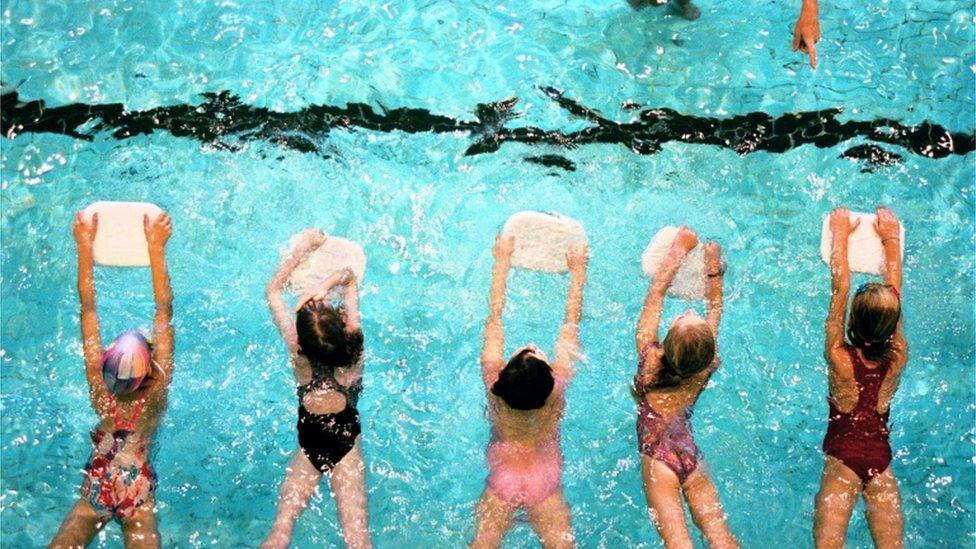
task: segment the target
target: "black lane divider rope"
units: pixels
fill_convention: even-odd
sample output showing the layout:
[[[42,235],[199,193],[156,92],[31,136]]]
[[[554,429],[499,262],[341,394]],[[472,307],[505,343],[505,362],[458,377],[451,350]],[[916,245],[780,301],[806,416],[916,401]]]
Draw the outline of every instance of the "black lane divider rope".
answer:
[[[579,103],[565,97],[562,92],[548,86],[540,90],[569,113],[593,124],[573,133],[532,127],[506,128],[507,122],[521,115],[513,111],[517,98],[477,105],[473,120],[467,121],[431,113],[428,109],[382,107],[379,114],[369,104],[351,103],[343,107],[315,105],[293,112],[281,113],[245,104],[228,92],[202,94],[206,101],[198,105],[182,104],[128,112],[121,103],[94,105],[78,103],[48,108],[43,101],[21,101],[16,90],[0,95],[0,131],[10,140],[23,133],[56,133],[90,141],[106,131],[119,140],[163,130],[177,137],[189,137],[223,150],[239,150],[249,141],[267,141],[291,150],[328,156],[322,143],[332,129],[363,129],[380,132],[433,133],[467,132],[474,141],[464,153],[468,156],[494,152],[507,142],[542,144],[569,149],[590,144],[620,144],[641,155],[655,154],[669,141],[718,146],[744,155],[757,151],[781,153],[809,143],[823,149],[856,138],[900,147],[914,154],[934,158],[968,154],[976,149],[976,132],[958,133],[928,122],[909,127],[890,119],[840,122],[837,118],[843,111],[838,108],[773,116],[760,112],[721,118],[685,115],[666,108],[647,108],[628,102],[621,107],[636,112],[631,122],[616,122]],[[902,156],[869,144],[861,144],[847,149],[840,157],[868,161],[868,169],[900,163]],[[575,164],[561,155],[546,154],[523,158],[528,162],[574,172]]]

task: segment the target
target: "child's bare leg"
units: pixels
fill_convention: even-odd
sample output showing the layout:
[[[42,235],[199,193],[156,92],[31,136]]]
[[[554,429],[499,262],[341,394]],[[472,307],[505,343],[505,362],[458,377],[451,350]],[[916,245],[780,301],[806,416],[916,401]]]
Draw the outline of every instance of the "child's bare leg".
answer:
[[[890,467],[870,481],[863,492],[866,505],[866,514],[870,530],[876,547],[884,549],[893,548],[899,549],[903,547],[903,520],[898,483]]]
[[[692,549],[693,545],[687,527],[680,492],[680,484],[676,475],[663,463],[641,454],[641,469],[645,493],[652,520],[665,544],[668,549]]]
[[[571,515],[569,507],[564,498],[561,490],[527,511],[528,517],[533,529],[537,534],[543,547],[547,549],[570,548],[574,547],[574,539],[571,524]]]
[[[501,543],[511,524],[515,509],[495,495],[486,487],[477,505],[476,511],[477,525],[475,537],[470,546],[472,549],[493,548],[500,547]]]
[[[360,444],[361,438],[357,438],[354,448],[342,458],[333,470],[329,479],[333,494],[337,504],[337,509],[345,541],[348,548],[353,549],[368,549],[372,547],[368,526],[368,515],[365,482],[365,466]]]
[[[683,17],[689,20],[695,20],[699,18],[701,14],[700,10],[693,4],[691,0],[676,0],[676,5]]]
[[[286,477],[281,487],[278,502],[277,512],[274,524],[270,533],[261,545],[263,549],[282,548],[287,548],[290,543],[295,521],[304,510],[309,499],[320,482],[322,473],[314,467],[305,455],[303,451],[299,446],[296,450],[293,458],[287,469]]]
[[[124,544],[127,549],[140,548],[158,548],[162,545],[158,531],[157,522],[152,503],[147,503],[140,507],[128,518],[122,521],[121,525],[124,538]]]
[[[715,549],[740,547],[730,530],[716,489],[705,468],[705,464],[702,460],[696,469],[686,480],[682,487],[694,521],[707,539],[709,547]]]
[[[814,526],[814,538],[817,549],[843,548],[850,517],[860,489],[860,478],[840,461],[830,456],[826,455],[820,490],[816,499]]]
[[[48,547],[55,548],[84,547],[88,545],[96,534],[107,523],[107,518],[99,516],[86,500],[80,498],[63,521],[57,533]]]

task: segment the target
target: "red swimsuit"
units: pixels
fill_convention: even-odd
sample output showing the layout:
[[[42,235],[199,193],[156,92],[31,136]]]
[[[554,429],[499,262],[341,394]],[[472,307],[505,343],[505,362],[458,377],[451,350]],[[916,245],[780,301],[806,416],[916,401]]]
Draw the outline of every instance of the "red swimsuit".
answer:
[[[136,424],[145,404],[145,398],[136,402],[131,418],[126,422],[121,419],[114,396],[110,398],[115,430],[110,433],[98,428],[91,432],[93,447],[92,455],[86,467],[86,477],[82,487],[82,496],[100,516],[120,520],[128,519],[142,506],[153,502],[157,479],[148,457],[149,452],[148,445],[149,439],[136,430]]]
[[[884,361],[872,370],[864,364],[853,347],[847,348],[853,364],[855,380],[858,392],[858,400],[854,408],[849,412],[845,413],[838,410],[833,401],[829,400],[830,408],[827,431],[823,443],[823,449],[826,454],[838,459],[860,477],[863,487],[874,477],[887,469],[892,459],[889,437],[890,430],[888,426],[889,410],[882,414],[877,412],[879,392],[890,366],[890,361]]]

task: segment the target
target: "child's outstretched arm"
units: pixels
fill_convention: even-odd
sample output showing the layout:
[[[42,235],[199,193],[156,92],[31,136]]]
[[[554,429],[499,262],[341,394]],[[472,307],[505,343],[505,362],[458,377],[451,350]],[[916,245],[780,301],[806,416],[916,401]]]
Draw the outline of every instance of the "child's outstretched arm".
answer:
[[[876,211],[876,218],[874,228],[881,239],[884,252],[884,262],[882,275],[885,282],[895,288],[900,301],[902,286],[902,265],[900,235],[900,225],[896,216],[891,210],[885,207],[879,206]],[[902,364],[907,358],[907,342],[904,336],[903,327],[903,319],[899,319],[892,342],[893,349],[899,354]]]
[[[342,284],[344,287],[343,299],[346,311],[345,318],[345,330],[347,334],[353,334],[361,330],[361,317],[358,302],[359,298],[358,283],[355,273],[350,269],[347,268],[340,272],[340,276],[338,284]],[[364,365],[364,361],[360,355],[360,359],[351,365],[348,375],[353,379],[357,379],[361,378]]]
[[[165,259],[165,246],[172,232],[172,221],[169,215],[164,212],[159,214],[153,221],[144,215],[144,229],[147,240],[154,299],[156,307],[153,330],[153,362],[164,372],[164,379],[155,388],[162,389],[169,385],[173,368],[174,334],[172,323],[172,306],[173,296]]]
[[[493,248],[494,261],[490,293],[489,312],[484,331],[481,359],[483,380],[487,386],[496,379],[504,364],[504,336],[502,322],[502,315],[506,298],[507,277],[511,266],[511,256],[514,249],[514,237],[498,235]]]
[[[637,324],[636,337],[637,350],[639,354],[644,352],[649,344],[657,341],[661,313],[666,292],[687,253],[698,244],[698,239],[694,232],[686,227],[681,227],[667,255],[654,275],[645,298],[641,314]]]
[[[896,216],[891,210],[880,205],[876,211],[876,218],[874,228],[881,240],[884,252],[884,263],[882,275],[885,283],[893,286],[900,295],[902,283],[902,268],[900,240],[900,225]]]
[[[836,208],[831,212],[829,224],[832,235],[832,242],[830,259],[832,292],[828,315],[825,324],[826,339],[825,358],[831,366],[852,368],[849,357],[845,349],[844,329],[848,296],[850,289],[850,273],[848,255],[848,237],[860,222],[851,223],[849,210],[845,208]]]
[[[711,241],[706,243],[704,247],[705,263],[706,306],[707,310],[706,319],[716,337],[716,356],[718,356],[718,340],[720,320],[723,312],[724,298],[723,292],[725,267],[721,257],[721,247],[717,242]]]
[[[588,246],[584,245],[580,248],[570,250],[567,257],[568,264],[570,271],[570,286],[568,290],[564,320],[560,330],[555,349],[555,359],[552,365],[555,375],[565,380],[571,379],[573,372],[573,363],[579,354],[579,330],[583,301],[583,288],[585,283],[588,258]]]
[[[326,239],[325,235],[318,229],[306,229],[301,234],[297,245],[282,261],[278,269],[266,286],[266,299],[274,321],[282,338],[286,344],[292,357],[297,356],[298,350],[297,333],[295,327],[294,313],[288,309],[282,297],[282,293],[284,285],[300,262],[307,254],[316,249],[324,243]]]
[[[347,279],[347,274],[354,276],[348,268],[334,272],[316,285],[306,290],[296,301],[295,312],[304,307],[306,303],[313,301],[328,300],[331,290],[336,286],[342,285],[345,286]]]
[[[346,309],[345,327],[346,333],[353,333],[361,329],[361,316],[359,306],[359,298],[358,281],[355,274],[349,269],[345,269],[339,282],[344,286],[344,301]]]
[[[73,233],[77,246],[78,265],[77,278],[80,307],[80,322],[86,378],[89,385],[90,401],[96,412],[103,416],[109,414],[108,393],[101,376],[101,361],[103,349],[96,306],[96,293],[94,283],[93,243],[98,225],[98,213],[93,215],[91,221],[86,221],[84,212],[79,211],[74,218]]]

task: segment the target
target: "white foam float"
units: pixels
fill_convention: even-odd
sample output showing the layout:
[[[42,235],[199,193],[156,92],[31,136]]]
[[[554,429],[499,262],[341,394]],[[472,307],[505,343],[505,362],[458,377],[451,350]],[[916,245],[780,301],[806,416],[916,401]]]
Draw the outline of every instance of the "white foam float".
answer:
[[[568,272],[567,255],[570,249],[580,247],[588,243],[583,226],[579,221],[556,213],[545,213],[533,211],[522,211],[514,214],[508,218],[501,232],[503,237],[514,236],[515,242],[512,257],[512,267],[555,273]]]
[[[668,289],[668,294],[686,300],[702,300],[705,296],[704,271],[705,267],[703,245],[700,243],[687,254]],[[679,231],[679,227],[667,226],[657,232],[648,245],[642,255],[641,262],[643,273],[649,277],[653,277],[669,251],[673,242]]]
[[[84,209],[83,215],[90,221],[96,212],[98,216],[98,226],[93,244],[93,258],[96,265],[115,267],[143,267],[149,265],[148,246],[144,229],[144,215],[154,220],[163,210],[154,204],[145,202],[99,201],[91,204]]]
[[[323,244],[308,255],[295,269],[286,284],[288,289],[296,295],[302,294],[334,273],[347,268],[351,269],[360,283],[363,279],[366,267],[366,256],[361,246],[353,241],[340,237],[328,236]],[[297,244],[300,235],[296,235],[291,238],[289,247],[292,251]]]
[[[881,240],[874,229],[876,214],[850,212],[851,223],[860,218],[860,224],[850,235],[848,241],[848,254],[849,266],[852,272],[857,272],[878,275],[882,273],[884,261],[884,252]],[[822,225],[820,249],[822,260],[829,265],[832,245],[832,233],[830,229],[830,213],[825,216]],[[902,255],[904,254],[905,228],[899,221],[900,235],[900,244]]]

